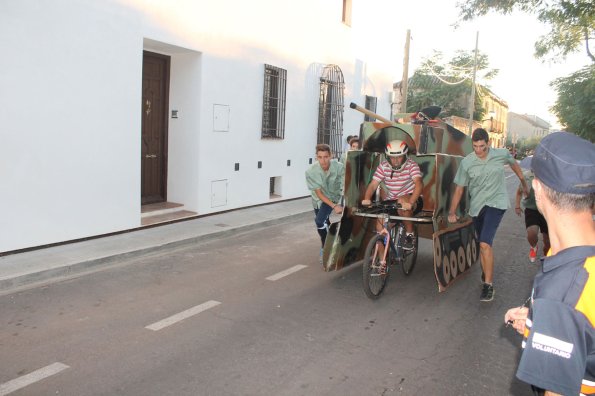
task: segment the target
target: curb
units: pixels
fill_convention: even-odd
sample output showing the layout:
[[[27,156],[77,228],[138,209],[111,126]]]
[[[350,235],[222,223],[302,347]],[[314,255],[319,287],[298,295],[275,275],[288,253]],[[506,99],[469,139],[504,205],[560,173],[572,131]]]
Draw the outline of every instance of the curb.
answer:
[[[158,252],[167,251],[201,242],[229,236],[233,234],[298,220],[311,215],[310,211],[306,211],[260,222],[232,227],[222,230],[177,240],[169,241],[157,245],[130,250],[70,264],[55,268],[49,268],[19,275],[9,278],[0,279],[0,295],[8,294],[26,289],[72,278],[112,267],[120,261],[143,257]]]

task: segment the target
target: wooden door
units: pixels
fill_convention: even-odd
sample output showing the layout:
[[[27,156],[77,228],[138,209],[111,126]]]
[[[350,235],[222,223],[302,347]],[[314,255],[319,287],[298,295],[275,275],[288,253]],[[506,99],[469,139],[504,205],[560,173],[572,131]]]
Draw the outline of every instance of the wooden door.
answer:
[[[143,55],[142,88],[142,120],[141,124],[142,132],[141,165],[141,203],[146,204],[167,201],[167,136],[170,57],[145,51]]]

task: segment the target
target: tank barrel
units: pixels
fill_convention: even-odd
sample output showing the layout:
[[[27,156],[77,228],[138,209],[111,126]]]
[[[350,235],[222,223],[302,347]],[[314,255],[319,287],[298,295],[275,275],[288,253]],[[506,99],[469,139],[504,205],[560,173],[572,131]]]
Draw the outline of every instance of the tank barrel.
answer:
[[[357,105],[353,102],[350,103],[350,108],[354,109],[379,121],[389,123],[393,123],[393,122],[369,110]]]

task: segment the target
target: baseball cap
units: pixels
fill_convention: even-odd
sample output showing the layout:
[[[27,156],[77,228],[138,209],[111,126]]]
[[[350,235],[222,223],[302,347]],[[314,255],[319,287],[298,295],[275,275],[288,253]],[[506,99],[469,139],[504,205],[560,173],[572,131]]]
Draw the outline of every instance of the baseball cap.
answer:
[[[531,163],[531,167],[537,179],[555,191],[565,193],[583,195],[595,193],[595,145],[588,141],[568,132],[555,132],[544,137],[536,147]]]

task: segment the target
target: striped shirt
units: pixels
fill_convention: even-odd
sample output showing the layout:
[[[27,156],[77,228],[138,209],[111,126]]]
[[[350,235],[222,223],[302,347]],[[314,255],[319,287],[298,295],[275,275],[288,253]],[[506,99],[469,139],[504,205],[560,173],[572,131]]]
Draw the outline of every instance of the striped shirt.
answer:
[[[386,199],[393,200],[404,195],[413,193],[415,186],[413,179],[418,177],[421,178],[422,176],[419,165],[409,158],[408,157],[401,170],[393,170],[390,164],[387,160],[382,161],[378,166],[373,176],[373,179],[379,182],[384,182],[388,190],[388,195]]]

